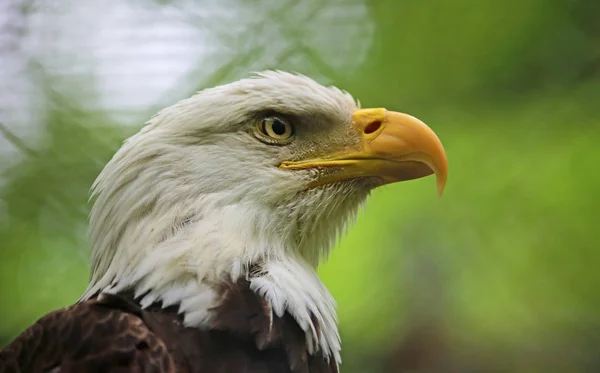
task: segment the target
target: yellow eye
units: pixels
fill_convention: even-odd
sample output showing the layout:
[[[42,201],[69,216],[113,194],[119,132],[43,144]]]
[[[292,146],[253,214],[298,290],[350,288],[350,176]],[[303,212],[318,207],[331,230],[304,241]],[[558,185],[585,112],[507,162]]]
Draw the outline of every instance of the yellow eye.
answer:
[[[263,118],[259,126],[260,132],[265,136],[276,142],[286,142],[290,140],[294,134],[294,128],[287,120],[274,116]]]

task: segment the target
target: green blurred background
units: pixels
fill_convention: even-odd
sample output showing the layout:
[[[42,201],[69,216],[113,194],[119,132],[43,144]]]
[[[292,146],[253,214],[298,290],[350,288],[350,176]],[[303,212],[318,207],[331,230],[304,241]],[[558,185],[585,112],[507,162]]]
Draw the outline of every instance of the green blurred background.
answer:
[[[0,10],[0,346],[7,343],[32,322],[50,310],[75,302],[86,286],[88,277],[86,231],[88,187],[123,139],[136,132],[152,114],[199,89],[247,76],[250,72],[270,68],[297,71],[350,91],[365,107],[382,106],[416,115],[437,131],[447,150],[450,172],[444,198],[437,198],[434,179],[427,178],[377,189],[347,236],[342,241],[320,273],[338,302],[343,344],[343,372],[600,372],[600,247],[597,236],[600,212],[600,0],[367,0],[195,1],[189,0],[65,1],[4,0]]]

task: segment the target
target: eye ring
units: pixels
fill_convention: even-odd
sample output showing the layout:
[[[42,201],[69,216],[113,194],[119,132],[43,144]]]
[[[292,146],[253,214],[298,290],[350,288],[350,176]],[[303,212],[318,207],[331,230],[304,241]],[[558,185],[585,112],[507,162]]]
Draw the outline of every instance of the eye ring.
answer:
[[[277,116],[267,116],[258,122],[258,129],[262,138],[269,143],[284,144],[288,143],[293,140],[295,133],[294,127],[292,125],[288,120]]]

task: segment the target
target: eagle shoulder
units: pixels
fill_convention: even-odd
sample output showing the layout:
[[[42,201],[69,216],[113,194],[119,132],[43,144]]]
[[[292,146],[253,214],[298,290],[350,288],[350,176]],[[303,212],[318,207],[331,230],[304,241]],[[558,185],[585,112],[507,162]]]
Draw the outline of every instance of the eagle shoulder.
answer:
[[[176,372],[174,361],[166,345],[145,323],[134,311],[123,306],[127,303],[115,297],[93,299],[54,311],[41,318],[26,330],[0,352],[0,373],[30,373],[104,372],[120,371],[125,372],[146,372],[167,373]]]

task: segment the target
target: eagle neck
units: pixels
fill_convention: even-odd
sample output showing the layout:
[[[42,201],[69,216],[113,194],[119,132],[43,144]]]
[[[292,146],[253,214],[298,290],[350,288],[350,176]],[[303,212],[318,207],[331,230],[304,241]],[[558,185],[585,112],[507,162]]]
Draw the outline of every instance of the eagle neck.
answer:
[[[236,217],[250,214],[239,207],[235,210],[221,209],[212,214],[203,213],[201,218],[188,218],[180,223],[176,232],[167,239],[154,242],[128,241],[127,252],[133,255],[127,260],[120,260],[114,263],[123,263],[122,267],[112,266],[103,279],[90,287],[82,299],[104,292],[112,293],[133,292],[136,301],[144,308],[159,305],[163,308],[176,306],[185,326],[209,330],[219,316],[213,310],[218,309],[225,296],[222,291],[241,281],[248,282],[250,291],[266,301],[272,318],[283,318],[286,314],[292,317],[304,333],[308,354],[321,355],[335,363],[340,363],[340,339],[338,331],[335,301],[318,276],[315,264],[306,259],[296,247],[286,248],[285,241],[261,240],[256,236],[249,235],[248,220],[236,221]],[[159,234],[161,230],[154,224],[155,232]],[[134,225],[127,231],[136,231]],[[239,229],[232,229],[232,224]]]

